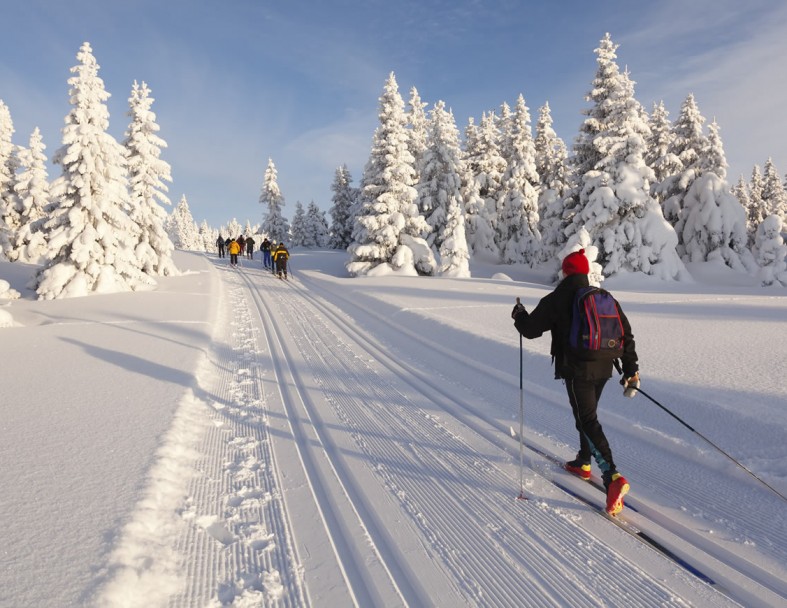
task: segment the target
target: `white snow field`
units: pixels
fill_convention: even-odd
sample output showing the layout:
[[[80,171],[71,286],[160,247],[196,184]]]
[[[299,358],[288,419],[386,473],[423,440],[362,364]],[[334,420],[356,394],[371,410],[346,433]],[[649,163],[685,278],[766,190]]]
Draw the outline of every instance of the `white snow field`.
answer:
[[[212,255],[175,252],[183,276],[159,279],[157,290],[37,302],[26,284],[36,267],[0,262],[0,274],[22,298],[0,303],[9,327],[0,329],[0,606],[622,606],[787,606],[787,508],[781,495],[787,494],[787,290],[758,288],[755,281],[711,264],[690,267],[695,283],[664,282],[629,276],[606,281],[626,311],[637,339],[643,390],[696,430],[692,432],[642,395],[626,400],[615,378],[607,385],[599,412],[619,467],[632,485],[620,523],[601,515],[605,497],[594,484],[570,477],[556,463],[574,456],[578,440],[563,385],[552,378],[548,337],[523,343],[524,464],[520,487],[520,341],[509,315],[517,295],[530,310],[552,286],[526,267],[470,265],[474,278],[346,277],[344,252],[294,250],[291,281],[277,280],[254,259],[235,269]],[[696,434],[704,435],[777,491],[770,490]]]

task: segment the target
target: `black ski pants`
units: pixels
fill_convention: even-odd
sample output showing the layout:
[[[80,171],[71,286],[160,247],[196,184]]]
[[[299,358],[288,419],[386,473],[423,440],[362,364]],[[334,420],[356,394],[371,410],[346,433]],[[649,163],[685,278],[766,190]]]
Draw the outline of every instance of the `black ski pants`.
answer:
[[[579,378],[566,378],[565,382],[577,429],[579,431],[580,447],[577,458],[585,462],[591,462],[591,456],[595,459],[602,472],[616,471],[610,447],[597,416],[598,403],[607,380],[587,380]]]

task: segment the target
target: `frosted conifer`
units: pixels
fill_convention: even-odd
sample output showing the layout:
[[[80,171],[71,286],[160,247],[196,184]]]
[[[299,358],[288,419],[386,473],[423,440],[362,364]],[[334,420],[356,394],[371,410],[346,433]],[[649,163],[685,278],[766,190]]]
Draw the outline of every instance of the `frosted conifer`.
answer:
[[[346,249],[352,241],[352,233],[354,216],[353,214],[358,197],[358,190],[352,186],[352,177],[346,165],[342,165],[336,169],[333,183],[331,189],[333,193],[330,213],[332,221],[330,229],[330,239],[329,246],[334,249]]]
[[[18,200],[14,191],[14,177],[17,166],[16,151],[12,140],[14,129],[10,111],[4,102],[0,99],[0,255],[9,255],[16,233],[20,227]]]
[[[465,148],[463,152],[462,195],[465,207],[466,236],[469,248],[474,256],[484,257],[490,261],[499,261],[499,250],[496,245],[492,217],[496,211],[488,205],[481,193],[481,183],[485,181],[480,171],[480,164],[481,148],[479,144],[478,129],[471,116],[465,129]]]
[[[8,259],[12,261],[19,260],[26,262],[41,263],[47,251],[47,244],[43,228],[46,212],[50,202],[50,186],[46,167],[47,159],[44,153],[45,148],[39,129],[36,127],[30,137],[28,148],[21,148],[18,153],[19,165],[19,172],[16,176],[14,188],[19,204],[19,229],[12,236]]]
[[[549,105],[545,103],[539,110],[539,118],[536,125],[535,151],[536,157],[536,171],[539,177],[539,197],[538,201],[539,223],[539,231],[541,235],[541,244],[536,261],[542,262],[554,259],[558,249],[564,245],[566,238],[562,231],[563,199],[568,188],[567,179],[567,151],[565,143],[557,135],[552,126],[553,122]]]
[[[423,237],[430,228],[416,206],[417,191],[414,186],[414,159],[409,149],[409,135],[404,107],[393,72],[386,82],[379,106],[379,125],[375,132],[370,156],[365,168],[362,183],[361,203],[355,219],[353,242],[348,249],[350,256],[347,268],[352,276],[373,274],[392,270],[404,274],[434,274],[436,267],[434,257]]]
[[[303,205],[300,201],[296,201],[295,206],[295,210],[291,224],[291,238],[293,246],[302,246],[305,244],[306,216],[305,210]]]
[[[261,228],[271,241],[276,243],[288,241],[290,234],[290,227],[288,222],[281,212],[286,203],[277,182],[277,171],[271,158],[269,159],[265,174],[259,202],[266,207]]]
[[[160,158],[162,149],[168,145],[157,134],[160,128],[156,121],[156,116],[151,107],[154,100],[150,95],[150,90],[144,81],[140,86],[135,80],[131,92],[128,115],[131,119],[124,143],[128,168],[131,202],[130,216],[140,229],[135,254],[146,274],[157,276],[169,276],[180,274],[172,259],[174,247],[163,226],[168,214],[160,204],[171,205],[166,193],[168,188],[164,182],[172,182],[169,163]]]
[[[76,56],[80,64],[70,69],[74,75],[68,80],[72,109],[66,117],[61,148],[54,154],[53,163],[62,167],[62,174],[51,185],[52,210],[44,228],[47,232],[48,248],[46,264],[33,281],[40,299],[49,299],[83,296],[92,292],[105,293],[149,288],[155,282],[143,273],[133,251],[139,237],[139,228],[129,217],[128,175],[123,147],[108,133],[109,115],[105,102],[110,96],[98,74],[98,66],[89,43],[85,42]]]

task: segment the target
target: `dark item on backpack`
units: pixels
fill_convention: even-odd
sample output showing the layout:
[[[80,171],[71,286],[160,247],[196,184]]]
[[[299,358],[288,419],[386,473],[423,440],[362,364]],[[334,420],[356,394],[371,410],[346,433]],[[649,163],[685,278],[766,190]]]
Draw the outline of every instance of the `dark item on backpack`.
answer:
[[[624,329],[618,305],[614,297],[606,290],[592,286],[579,288],[575,293],[572,304],[571,328],[569,334],[569,348],[573,356],[584,361],[609,361],[620,358],[623,354]]]

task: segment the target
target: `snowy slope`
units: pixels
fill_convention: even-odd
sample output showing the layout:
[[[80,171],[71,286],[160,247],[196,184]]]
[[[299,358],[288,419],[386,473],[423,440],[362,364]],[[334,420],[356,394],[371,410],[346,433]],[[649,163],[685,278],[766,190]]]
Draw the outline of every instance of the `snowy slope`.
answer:
[[[292,281],[279,281],[251,261],[232,271],[223,259],[180,253],[177,262],[192,273],[161,281],[158,291],[37,303],[23,286],[31,268],[1,263],[0,275],[24,296],[5,308],[19,326],[0,330],[3,420],[0,514],[4,567],[0,570],[0,605],[202,606],[207,605],[342,606],[787,605],[787,528],[785,502],[642,396],[627,401],[610,382],[600,413],[619,466],[632,483],[626,531],[599,514],[604,495],[590,484],[570,478],[553,462],[574,454],[576,435],[562,385],[552,379],[546,339],[524,342],[524,490],[528,500],[516,500],[520,490],[519,413],[519,340],[509,316],[516,295],[530,308],[549,290],[537,275],[517,267],[476,267],[470,280],[393,277],[347,279],[342,267],[346,255],[333,252],[294,252]],[[609,283],[625,307],[636,334],[645,390],[780,491],[787,494],[787,392],[781,371],[787,348],[783,339],[787,293],[741,285],[738,275],[704,283],[714,269],[696,268],[697,284],[680,286],[621,278]]]

